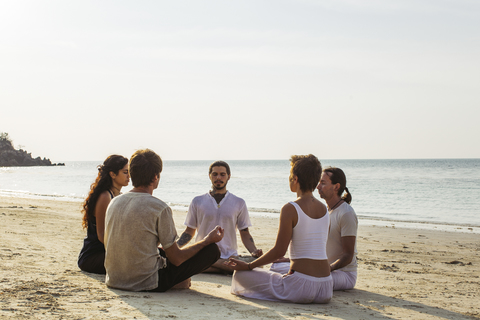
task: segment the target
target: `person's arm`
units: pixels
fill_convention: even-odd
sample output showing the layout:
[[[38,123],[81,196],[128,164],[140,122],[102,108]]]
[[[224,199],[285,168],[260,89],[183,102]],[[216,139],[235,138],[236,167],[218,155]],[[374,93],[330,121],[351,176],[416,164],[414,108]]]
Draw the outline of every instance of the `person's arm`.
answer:
[[[250,233],[248,227],[247,228],[240,230],[240,233],[241,239],[244,245],[253,257],[258,257],[262,256],[263,252],[261,249],[257,249],[254,242],[253,238]]]
[[[104,243],[105,220],[106,212],[108,206],[111,200],[110,194],[106,191],[105,191],[100,194],[100,195],[95,206],[95,212],[96,226],[97,236],[100,242]]]
[[[297,218],[297,214],[295,208],[290,204],[286,204],[281,210],[279,228],[275,244],[273,248],[257,259],[250,263],[247,263],[236,259],[230,258],[226,264],[230,266],[235,270],[252,270],[252,269],[272,262],[284,256],[287,250],[292,237],[294,224]]]
[[[190,240],[194,237],[196,230],[192,228],[189,227],[188,226],[177,241],[177,245],[181,248],[191,241]]]
[[[219,225],[208,234],[205,238],[198,242],[185,248],[180,248],[175,241],[168,249],[164,249],[167,257],[170,262],[176,266],[180,265],[184,262],[192,257],[209,244],[218,242],[224,237],[224,231]]]
[[[332,272],[333,271],[341,268],[346,266],[352,261],[354,254],[356,237],[354,236],[344,236],[346,237],[341,237],[342,251],[342,252],[340,256],[337,260],[330,264],[330,268]]]

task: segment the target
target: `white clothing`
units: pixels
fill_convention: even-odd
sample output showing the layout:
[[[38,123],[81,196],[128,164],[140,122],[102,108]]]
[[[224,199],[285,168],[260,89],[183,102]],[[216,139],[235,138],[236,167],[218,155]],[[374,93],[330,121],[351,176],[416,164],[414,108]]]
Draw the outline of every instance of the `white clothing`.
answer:
[[[105,260],[106,276],[106,284],[110,287],[132,291],[139,291],[152,290],[158,287],[158,270],[166,266],[166,259],[160,256],[158,248],[160,244],[166,249],[172,246],[177,238],[177,234],[170,207],[163,201],[147,193],[128,192],[112,199],[106,211],[104,240],[106,252]]]
[[[233,276],[231,293],[251,298],[274,301],[288,301],[296,303],[328,303],[333,295],[333,281],[331,276],[318,278],[310,276],[297,272],[287,275],[265,270],[260,268],[257,268],[251,271],[235,271]]]
[[[184,223],[186,226],[197,230],[196,242],[202,239],[219,224],[224,230],[224,238],[217,244],[220,250],[222,259],[227,259],[232,256],[237,256],[237,242],[236,229],[242,230],[252,225],[250,220],[246,204],[244,200],[227,191],[224,197],[218,205],[216,201],[209,193],[195,197],[190,204],[187,216]]]
[[[326,250],[327,248],[328,262],[331,264],[338,259],[343,251],[341,241],[341,237],[350,236],[357,236],[358,220],[354,210],[348,203],[344,202],[333,210],[329,212],[330,216],[330,227]],[[355,243],[354,255],[350,264],[337,270],[343,271],[352,272],[357,272],[357,258],[356,260],[357,253],[356,240]]]
[[[235,271],[232,280],[232,293],[252,298],[276,301],[289,301],[297,303],[328,303],[333,295],[333,280],[331,276],[323,277],[313,277],[296,271],[292,274],[278,273],[257,268],[250,271]],[[299,217],[296,226],[293,228],[292,239],[290,243],[290,252],[292,252],[292,246],[296,246],[297,252],[315,251],[312,245],[301,236],[302,233],[313,232],[310,237],[320,239],[318,246],[322,246],[320,252],[325,252],[326,240],[328,236],[328,227],[329,223],[328,214],[321,218],[317,219],[312,219],[306,215],[296,203],[293,203]],[[300,246],[295,242],[300,240]],[[315,227],[310,230],[311,224]],[[302,214],[307,217],[301,218]]]
[[[357,272],[346,272],[338,270],[330,272],[333,280],[333,290],[344,290],[353,289],[356,283],[357,277]],[[288,273],[290,269],[290,262],[282,262],[278,263],[273,263],[270,268],[270,271],[282,274]]]
[[[303,258],[319,260],[327,260],[326,245],[328,236],[329,220],[329,216],[328,211],[322,218],[313,219],[306,214],[296,202],[290,202],[296,209],[298,220],[296,225],[293,229],[292,238],[290,244],[290,259],[299,259]]]
[[[338,270],[335,270],[331,272],[331,275],[334,283],[333,290],[346,290],[353,289],[356,283],[357,277],[357,272],[346,272]]]
[[[289,272],[290,268],[290,262],[281,262],[279,263],[272,263],[272,264],[269,270],[276,273],[285,274]]]

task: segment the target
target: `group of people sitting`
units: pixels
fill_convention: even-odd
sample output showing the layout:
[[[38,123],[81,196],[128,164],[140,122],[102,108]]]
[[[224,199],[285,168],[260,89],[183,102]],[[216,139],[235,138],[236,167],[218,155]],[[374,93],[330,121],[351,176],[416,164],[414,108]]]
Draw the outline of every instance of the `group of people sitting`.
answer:
[[[231,175],[229,164],[223,161],[216,161],[210,165],[208,174],[213,186],[208,193],[195,197],[189,207],[185,222],[186,230],[178,237],[170,207],[163,201],[153,196],[153,191],[158,187],[163,166],[161,158],[152,149],[137,150],[130,159],[115,155],[108,157],[99,169],[99,173],[83,205],[83,225],[88,231],[77,263],[80,269],[87,272],[106,274],[106,283],[109,287],[133,291],[152,291],[163,292],[173,288],[190,288],[192,276],[202,272],[208,272],[232,274],[232,293],[251,298],[275,301],[288,301],[298,303],[329,303],[334,291],[354,288],[357,279],[356,242],[358,223],[356,215],[350,204],[352,198],[346,186],[345,173],[340,168],[328,167],[323,170],[319,160],[313,155],[292,156],[288,188],[297,195],[297,199],[288,203],[281,208],[278,233],[274,247],[264,253],[262,249],[257,248],[248,228],[252,226],[245,201],[231,193],[226,188]],[[250,255],[242,256],[238,254],[236,228],[240,231],[240,238]],[[121,188],[128,185],[130,178],[134,188],[125,194],[121,194]],[[326,206],[312,195],[316,188],[326,202]],[[261,267],[271,263],[270,270]],[[189,243],[196,233],[195,243]],[[289,247],[289,258],[284,257]]]

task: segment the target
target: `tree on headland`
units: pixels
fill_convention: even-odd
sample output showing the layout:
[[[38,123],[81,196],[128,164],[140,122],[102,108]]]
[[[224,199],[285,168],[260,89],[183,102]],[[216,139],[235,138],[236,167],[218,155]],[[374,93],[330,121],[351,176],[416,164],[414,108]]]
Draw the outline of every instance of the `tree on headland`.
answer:
[[[41,159],[40,157],[34,158],[28,153],[23,149],[17,150],[14,147],[11,139],[8,133],[4,132],[0,132],[0,167],[23,166],[46,166],[65,165],[62,163],[52,164],[50,160],[46,158]]]

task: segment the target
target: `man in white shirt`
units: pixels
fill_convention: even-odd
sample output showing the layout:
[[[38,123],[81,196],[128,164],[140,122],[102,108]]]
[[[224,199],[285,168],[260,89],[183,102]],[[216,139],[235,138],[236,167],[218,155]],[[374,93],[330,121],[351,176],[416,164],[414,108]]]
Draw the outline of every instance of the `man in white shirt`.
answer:
[[[326,201],[330,217],[330,227],[327,245],[327,254],[332,276],[334,281],[334,290],[340,290],[351,289],[355,286],[357,277],[357,256],[356,242],[358,223],[356,213],[350,205],[352,197],[346,186],[346,177],[344,173],[341,169],[333,167],[324,168],[320,181],[317,188],[320,195]]]
[[[224,237],[221,241],[217,243],[221,254],[220,259],[204,272],[223,273],[233,273],[233,269],[223,263],[231,257],[243,259],[251,261],[262,255],[262,250],[256,248],[253,238],[250,233],[248,228],[252,225],[249,216],[245,201],[229,192],[226,187],[231,175],[229,165],[223,161],[216,161],[209,166],[209,177],[212,183],[212,190],[205,194],[195,197],[190,204],[187,216],[184,224],[187,226],[177,243],[181,247],[188,243],[198,230],[196,241],[203,239],[214,226],[220,225],[224,230]],[[237,252],[237,245],[236,228],[240,231],[241,240],[251,255],[250,257],[240,257]]]

